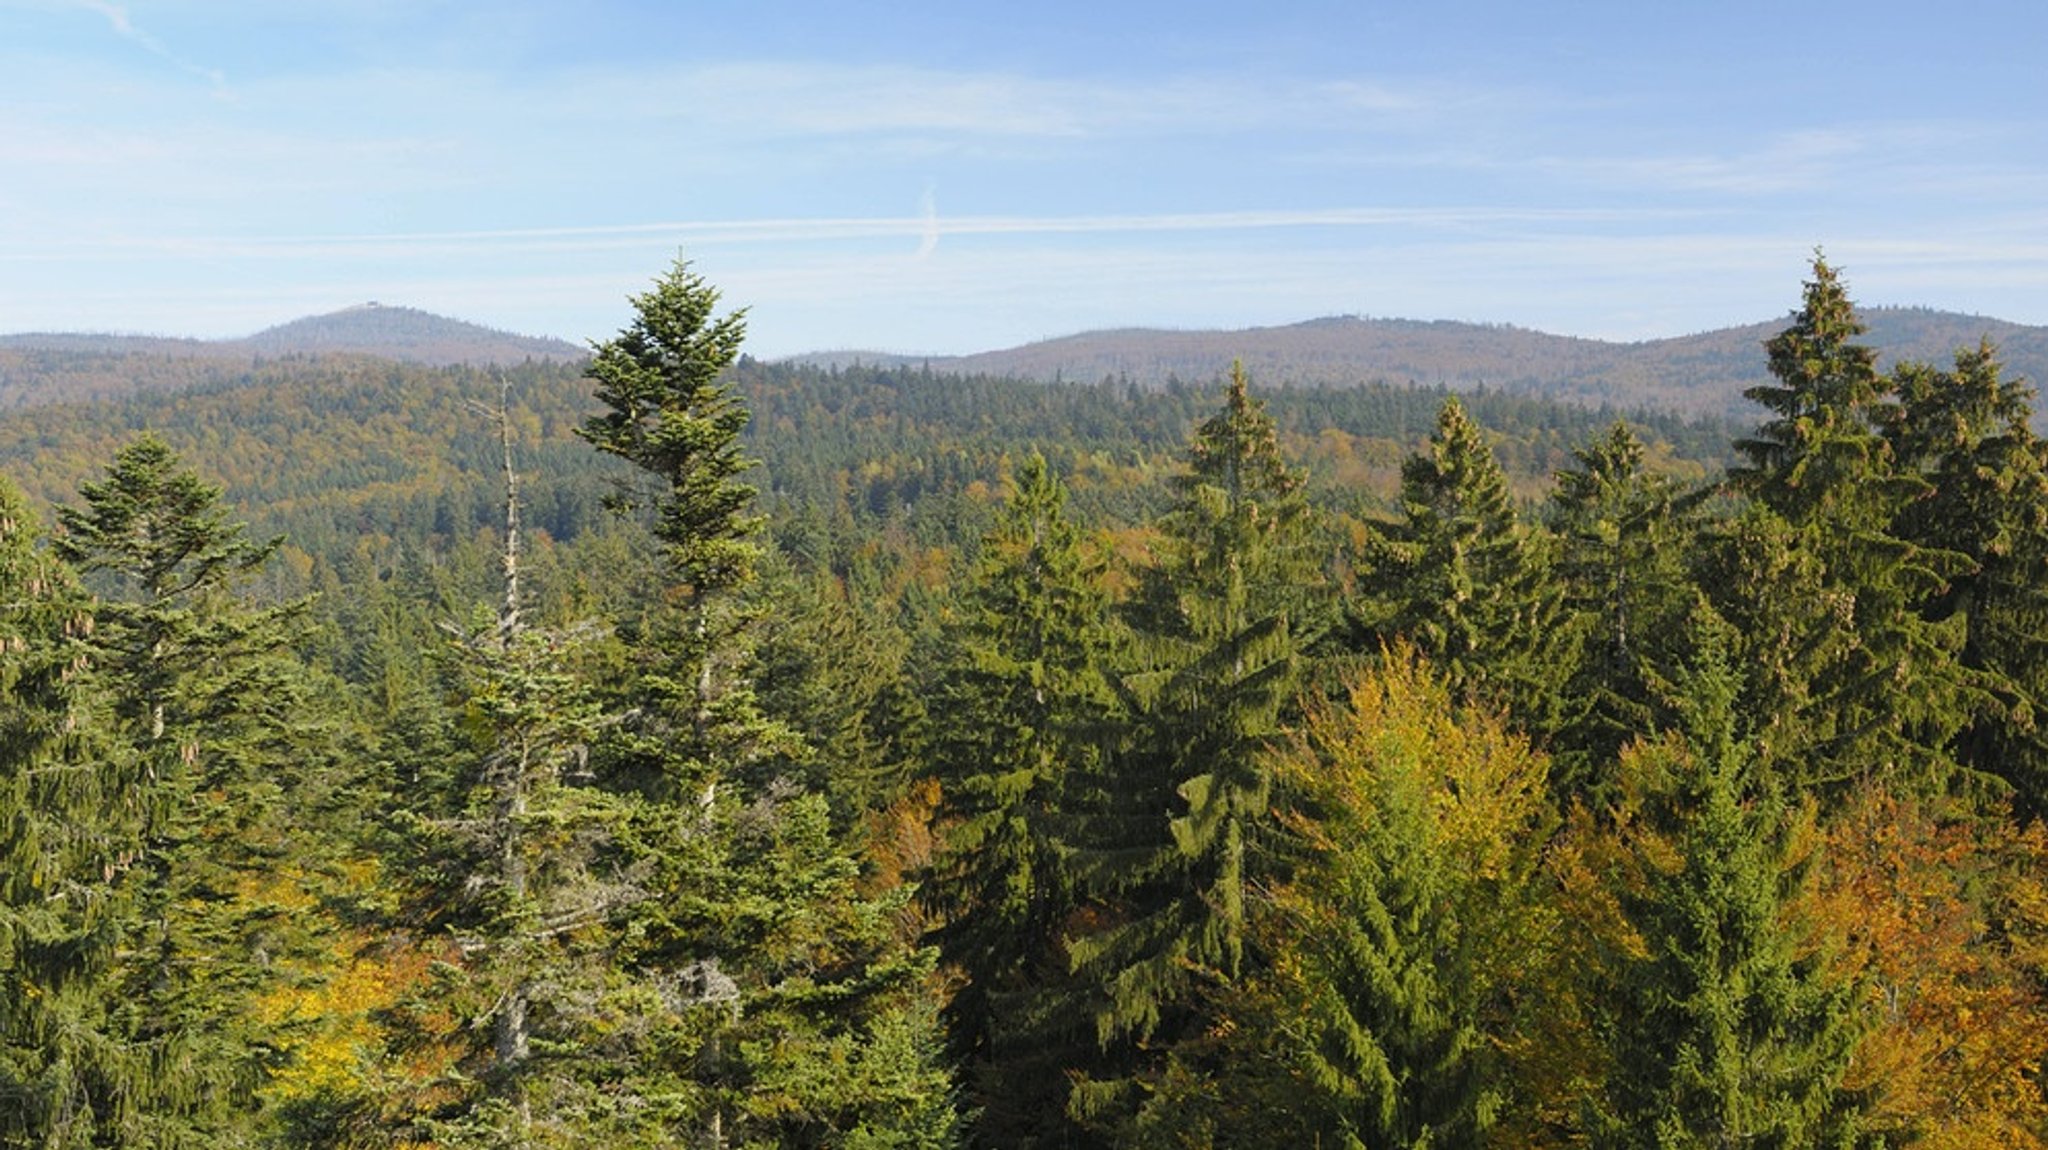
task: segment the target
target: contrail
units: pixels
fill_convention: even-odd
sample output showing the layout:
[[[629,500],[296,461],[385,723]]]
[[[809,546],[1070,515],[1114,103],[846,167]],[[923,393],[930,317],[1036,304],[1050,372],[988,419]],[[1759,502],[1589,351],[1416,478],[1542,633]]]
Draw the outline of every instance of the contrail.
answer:
[[[914,257],[920,261],[929,257],[938,245],[941,233],[936,204],[934,189],[927,187],[921,200],[922,214],[922,228],[919,246]]]
[[[206,80],[218,91],[225,91],[227,86],[226,76],[222,71],[201,66],[173,52],[151,34],[135,25],[125,8],[108,0],[73,0],[75,6],[102,15],[116,34],[140,46],[152,54],[182,70]]]
[[[930,254],[942,233],[956,237],[1008,237],[1182,233],[1194,234],[1317,228],[1463,228],[1477,225],[1544,229],[1621,221],[1640,222],[1692,218],[1702,213],[1686,209],[1348,208],[1074,216],[952,216],[941,225],[930,193],[920,216],[776,218],[746,220],[652,221],[632,224],[350,234],[134,236],[67,236],[19,243],[0,253],[0,262],[153,252],[168,255],[259,258],[280,258],[372,252],[395,255],[428,251],[593,251],[638,248],[653,242],[698,245],[814,243],[919,237],[918,257]]]

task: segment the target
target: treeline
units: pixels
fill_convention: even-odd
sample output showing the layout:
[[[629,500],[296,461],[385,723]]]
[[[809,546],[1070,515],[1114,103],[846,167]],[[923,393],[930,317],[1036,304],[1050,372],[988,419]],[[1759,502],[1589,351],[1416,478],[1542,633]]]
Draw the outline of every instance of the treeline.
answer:
[[[186,458],[278,490],[322,445],[289,435],[290,412],[419,383],[407,368],[324,399],[225,395],[279,453],[250,466],[203,426],[116,440],[45,531],[19,491],[0,491],[0,1146],[2038,1146],[2048,1140],[2048,746],[2036,715],[2048,683],[2048,449],[2029,428],[2032,395],[1983,347],[1881,374],[1835,271],[1818,263],[1792,325],[1769,343],[1762,425],[1731,443],[1710,425],[1615,419],[1514,398],[1387,390],[1203,390],[1028,386],[902,370],[816,372],[739,361],[742,326],[684,264],[635,301],[637,319],[580,371],[596,398],[537,412],[555,369],[363,406],[355,416],[405,489],[467,484],[464,505],[298,551],[239,524]],[[380,418],[394,403],[444,423],[466,462],[433,475],[407,448],[425,421]],[[529,444],[557,426],[581,438],[571,513]]]
[[[342,356],[270,360],[223,373],[216,362],[102,355],[89,358],[102,372],[149,371],[166,363],[213,372],[98,402],[35,405],[0,416],[0,460],[39,507],[63,505],[129,440],[146,429],[204,468],[257,533],[285,535],[283,561],[270,577],[280,598],[331,587],[325,575],[359,563],[359,553],[393,562],[398,552],[448,553],[501,528],[503,495],[489,411],[506,391],[515,424],[529,527],[563,543],[606,528],[601,499],[622,472],[575,438],[591,402],[581,366],[539,363],[498,369],[440,368]],[[1160,504],[1161,483],[1213,397],[1205,386],[1147,392],[1116,384],[1069,388],[1013,379],[935,375],[914,369],[826,371],[742,360],[732,383],[755,416],[744,434],[747,452],[764,464],[754,479],[780,538],[818,547],[821,533],[833,533],[841,550],[854,549],[891,519],[910,521],[926,543],[964,549],[977,537],[1015,464],[1034,449],[1044,451],[1090,518],[1130,525],[1149,520]],[[1447,391],[1366,385],[1355,388],[1290,388],[1274,395],[1274,411],[1286,448],[1310,470],[1314,497],[1332,506],[1377,505],[1394,492],[1400,459],[1422,442]],[[1621,413],[1483,392],[1466,401],[1492,432],[1504,466],[1521,493],[1534,498],[1576,446]],[[1724,464],[1729,431],[1721,424],[1647,414],[1629,416],[1668,466],[1697,479]]]

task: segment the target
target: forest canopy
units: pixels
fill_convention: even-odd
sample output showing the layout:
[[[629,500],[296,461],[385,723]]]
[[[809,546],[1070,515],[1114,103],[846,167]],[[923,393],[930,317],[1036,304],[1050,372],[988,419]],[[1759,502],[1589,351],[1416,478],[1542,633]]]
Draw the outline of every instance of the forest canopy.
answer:
[[[680,260],[632,301],[633,320],[582,363],[481,372],[342,359],[261,369],[211,386],[9,412],[0,429],[0,993],[0,1147],[2048,1146],[2048,645],[2048,449],[2032,429],[2034,392],[1985,344],[1880,371],[1840,273],[1817,260],[1789,325],[1761,347],[1754,427],[1409,387],[1286,388],[1236,369],[1213,386],[1044,385],[899,368],[822,370],[744,359],[745,315]]]

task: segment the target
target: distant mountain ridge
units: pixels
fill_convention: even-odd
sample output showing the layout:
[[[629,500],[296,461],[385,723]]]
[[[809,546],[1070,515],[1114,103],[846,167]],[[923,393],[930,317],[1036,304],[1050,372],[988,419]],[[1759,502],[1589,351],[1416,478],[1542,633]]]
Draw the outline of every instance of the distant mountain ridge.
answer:
[[[1512,326],[1339,316],[1280,326],[1227,330],[1111,329],[968,355],[912,356],[853,351],[811,353],[782,360],[811,366],[920,364],[940,373],[1088,383],[1109,379],[1153,389],[1174,380],[1207,385],[1241,358],[1258,386],[1352,386],[1375,382],[1511,391],[1624,410],[1654,408],[1690,414],[1752,416],[1742,391],[1768,380],[1763,342],[1790,322],[1788,318],[1672,338],[1626,343],[1557,335]],[[219,340],[57,333],[0,336],[0,409],[233,382],[257,360],[302,356],[367,356],[427,366],[577,363],[588,351],[567,341],[517,335],[411,308],[371,303],[284,323],[242,339]],[[1907,358],[1946,365],[1957,349],[1991,339],[2011,373],[2037,383],[2048,380],[2048,328],[1916,307],[1878,307],[1862,312],[1884,366]]]
[[[1789,318],[1677,337],[1629,343],[1553,335],[1522,328],[1447,321],[1390,320],[1343,316],[1273,327],[1224,330],[1115,329],[1080,334],[997,351],[955,356],[912,356],[832,351],[791,358],[822,367],[855,363],[928,365],[933,371],[1091,383],[1108,378],[1154,388],[1174,379],[1201,384],[1221,377],[1234,359],[1243,361],[1254,382],[1274,386],[1344,386],[1369,382],[1412,383],[1470,390],[1482,386],[1621,408],[1652,407],[1696,414],[1738,414],[1749,410],[1742,391],[1768,380],[1763,343],[1790,323]],[[1988,338],[1998,345],[2009,373],[2037,382],[2048,380],[2048,328],[1924,308],[1866,308],[1867,343],[1877,349],[1885,367],[1904,358],[1947,365],[1956,350]]]
[[[587,356],[587,350],[565,340],[520,335],[407,307],[370,302],[329,313],[290,321],[239,339],[215,340],[67,333],[29,333],[0,336],[0,350],[88,354],[133,354],[229,359],[299,355],[363,355],[431,366],[474,365],[510,365],[528,361],[573,362]]]

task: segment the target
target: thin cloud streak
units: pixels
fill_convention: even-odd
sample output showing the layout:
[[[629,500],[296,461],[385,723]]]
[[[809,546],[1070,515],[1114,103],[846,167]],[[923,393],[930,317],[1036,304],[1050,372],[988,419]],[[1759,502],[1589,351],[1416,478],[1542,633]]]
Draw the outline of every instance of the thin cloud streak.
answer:
[[[115,33],[183,71],[208,81],[218,94],[227,94],[228,87],[226,75],[220,70],[199,65],[174,52],[152,35],[135,25],[124,7],[106,0],[72,0],[73,6],[99,15],[106,19]]]
[[[1175,232],[1218,233],[1317,228],[1458,227],[1516,225],[1573,225],[1699,218],[1709,213],[1688,210],[1536,208],[1344,208],[1076,216],[969,216],[938,218],[935,211],[914,216],[657,222],[635,224],[374,234],[259,237],[112,237],[58,240],[35,250],[22,247],[0,255],[0,260],[129,254],[138,252],[217,257],[293,257],[344,253],[387,254],[499,247],[510,250],[609,250],[666,238],[708,244],[843,241],[911,236],[936,247],[938,236],[1037,236]]]

